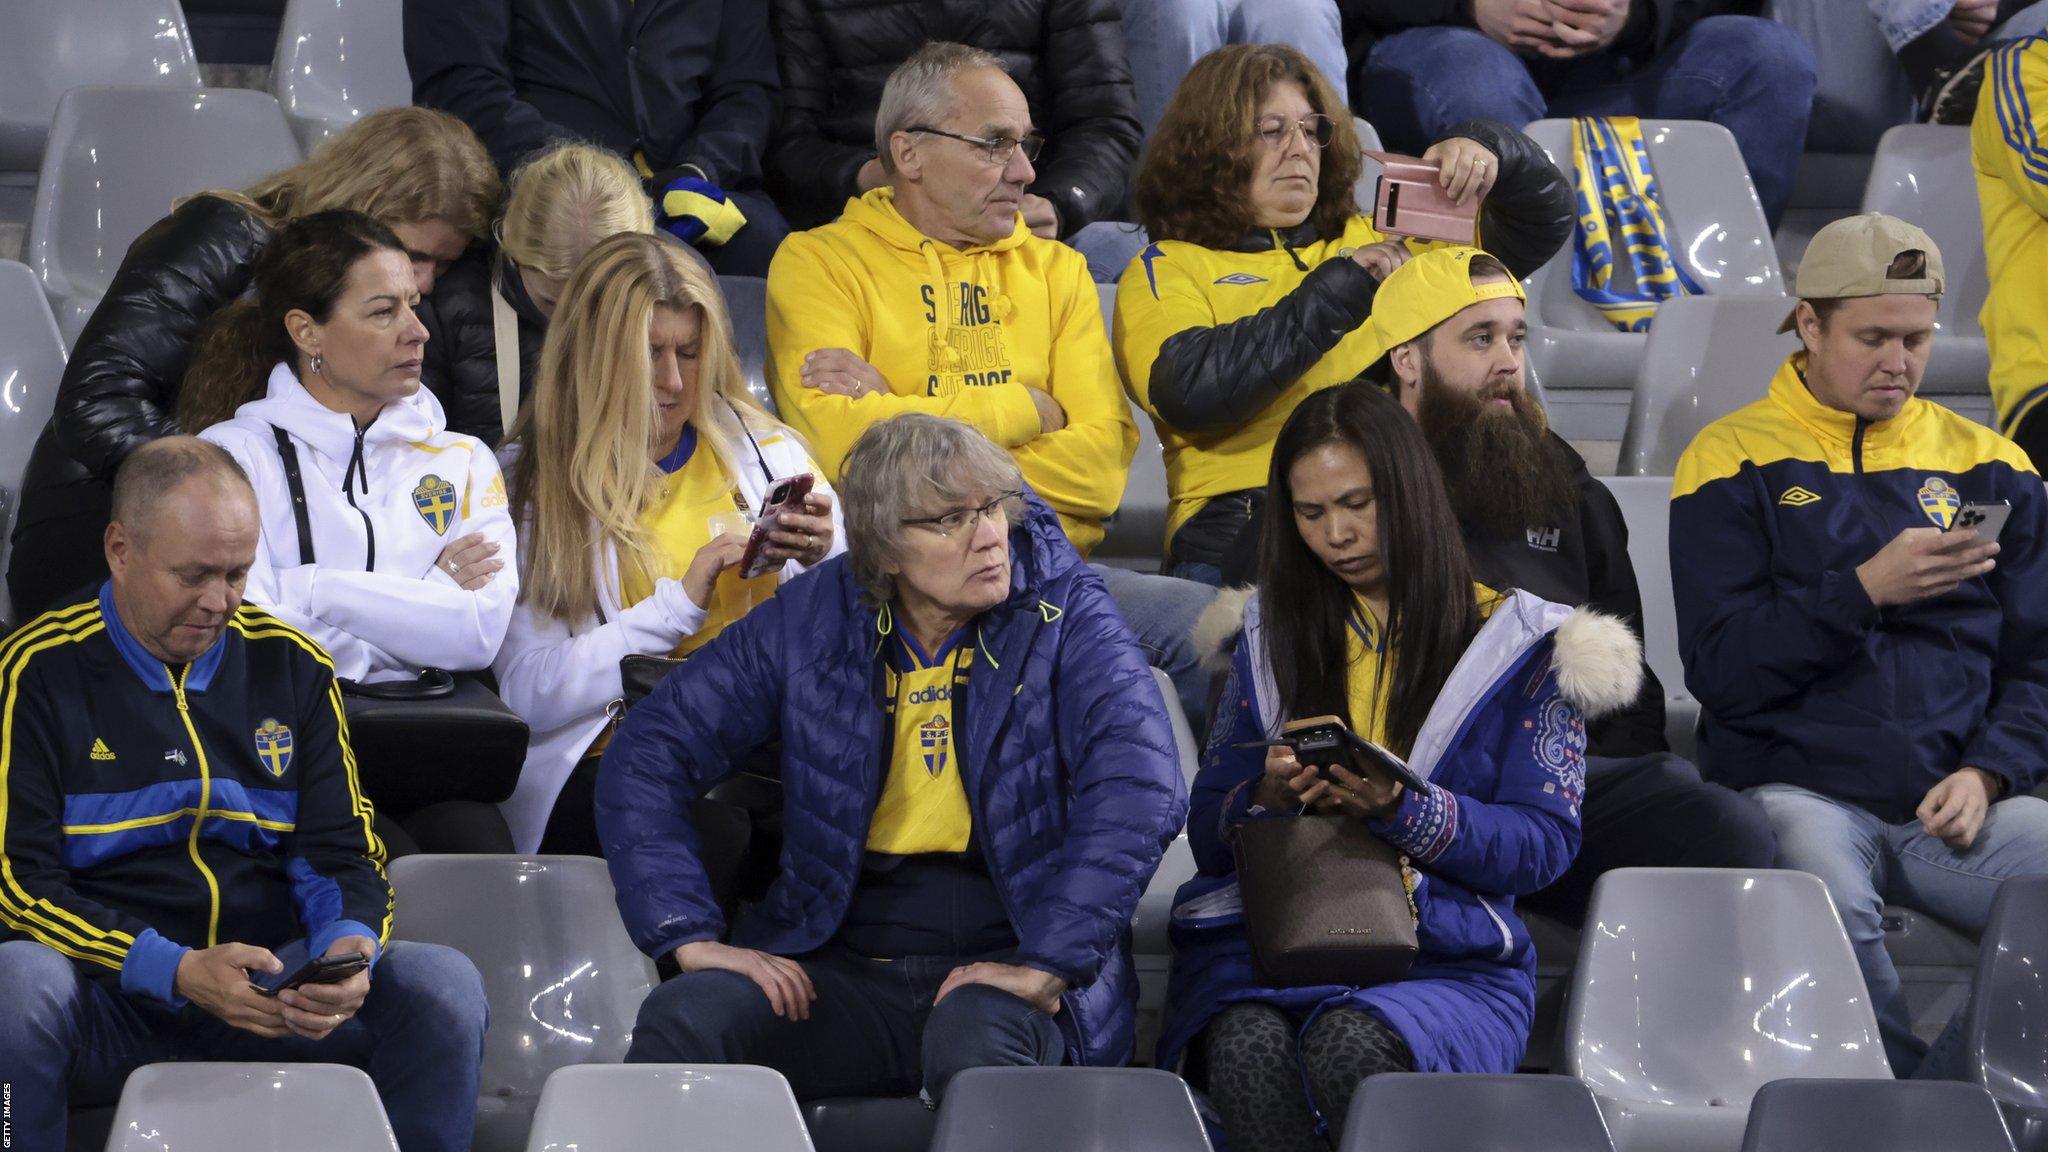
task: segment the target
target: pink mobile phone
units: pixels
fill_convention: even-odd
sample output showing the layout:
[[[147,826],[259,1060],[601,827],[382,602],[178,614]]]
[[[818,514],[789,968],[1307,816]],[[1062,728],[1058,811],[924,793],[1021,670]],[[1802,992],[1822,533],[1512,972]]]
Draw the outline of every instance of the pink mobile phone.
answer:
[[[1480,201],[1461,207],[1439,187],[1440,168],[1415,158],[1389,153],[1367,152],[1363,155],[1378,161],[1384,166],[1375,192],[1374,227],[1385,235],[1470,244],[1476,239],[1476,222]]]
[[[804,473],[777,481],[771,486],[761,513],[754,525],[740,563],[741,577],[749,579],[759,576],[774,565],[760,556],[766,545],[768,533],[775,528],[782,513],[791,508],[800,509],[815,483],[814,474]]]

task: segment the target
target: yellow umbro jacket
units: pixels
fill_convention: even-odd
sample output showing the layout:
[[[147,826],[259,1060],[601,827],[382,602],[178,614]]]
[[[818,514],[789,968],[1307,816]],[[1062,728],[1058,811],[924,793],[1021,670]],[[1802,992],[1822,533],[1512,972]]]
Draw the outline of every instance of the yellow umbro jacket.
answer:
[[[1994,52],[1973,122],[1972,153],[1982,216],[1990,290],[1979,316],[1989,344],[1991,367],[1990,385],[2001,428],[2010,436],[2020,420],[2048,397],[2048,144],[2041,139],[2048,128],[2048,37],[2036,36],[2010,43]]]
[[[1011,451],[1030,486],[1053,508],[1073,545],[1085,556],[1103,537],[1102,523],[1121,501],[1137,434],[1118,384],[1101,316],[1101,301],[1082,256],[1070,247],[1037,237],[1019,223],[1009,238],[963,251],[926,237],[899,214],[887,187],[853,200],[837,222],[789,236],[771,262],[767,288],[768,379],[780,416],[807,439],[829,480],[837,481],[844,456],[868,425],[908,412],[925,412],[971,423]],[[876,368],[888,383],[890,393],[848,398],[802,386],[799,368],[810,351],[847,348]],[[1048,392],[1066,412],[1066,426],[1045,435],[1026,385]]]

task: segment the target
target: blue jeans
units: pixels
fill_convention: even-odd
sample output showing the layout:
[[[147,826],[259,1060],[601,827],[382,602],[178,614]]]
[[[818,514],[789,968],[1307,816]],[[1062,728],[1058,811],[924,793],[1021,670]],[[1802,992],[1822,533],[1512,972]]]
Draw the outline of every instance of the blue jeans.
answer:
[[[1438,26],[1408,30],[1379,40],[1370,51],[1363,81],[1367,116],[1391,150],[1417,155],[1466,119],[1487,119],[1518,127],[1546,117],[1613,116],[1705,120],[1723,125],[1734,135],[1768,219],[1774,227],[1789,198],[1794,172],[1803,147],[1816,81],[1814,58],[1804,41],[1786,27],[1756,17],[1716,16],[1700,20],[1654,58],[1639,63],[1607,52],[1564,61],[1520,57],[1475,29]]]
[[[1747,791],[1762,804],[1778,836],[1778,866],[1815,874],[1825,882],[1863,972],[1893,1073],[1904,1078],[1917,1070],[1929,1050],[1913,1035],[1898,976],[1883,942],[1882,907],[1888,901],[1922,911],[1973,934],[1983,931],[1999,884],[2007,877],[2048,873],[2048,802],[2028,795],[2001,800],[1992,806],[1977,839],[1968,850],[1958,851],[1923,831],[1918,820],[1889,825],[1867,811],[1792,785],[1770,783]],[[1946,1035],[1939,1044],[1946,1047],[1955,1037]]]
[[[1010,993],[985,985],[962,985],[936,1006],[933,999],[949,972],[977,957],[910,957],[894,960],[867,959],[833,946],[799,960],[817,992],[807,1020],[793,1021],[776,1016],[760,987],[748,976],[709,969],[674,977],[652,991],[639,1012],[626,1062],[744,1064],[765,1065],[784,1074],[799,1100],[844,1096],[903,1096],[923,1092],[936,1104],[953,1076],[969,1068],[989,1066],[1057,1066],[1064,1061],[1064,1042],[1054,1018]]]
[[[1207,726],[1212,677],[1194,640],[1195,625],[1204,611],[1217,597],[1216,587],[1170,576],[1141,573],[1093,563],[1090,568],[1103,579],[1105,587],[1133,632],[1149,663],[1165,672],[1173,683],[1199,748]]]
[[[122,994],[106,983],[83,977],[74,963],[39,942],[0,942],[0,988],[7,989],[8,1007],[0,1016],[0,1077],[11,1084],[14,1148],[62,1149],[69,1107],[105,1106],[117,1100],[128,1073],[147,1063],[184,1060],[345,1063],[365,1070],[374,1081],[403,1152],[461,1152],[471,1145],[483,1041],[488,1011],[480,977],[466,956],[443,946],[414,942],[392,942],[372,971],[370,994],[357,1014],[323,1040],[263,1038],[234,1028],[192,1005],[182,1010]]]
[[[1130,263],[1140,255],[1149,243],[1148,235],[1138,225],[1125,222],[1104,220],[1091,223],[1076,231],[1066,242],[1082,254],[1087,260],[1092,280],[1099,284],[1113,284],[1117,282]]]
[[[1137,109],[1143,130],[1149,137],[1183,78],[1197,60],[1226,44],[1285,43],[1302,52],[1335,88],[1340,107],[1324,111],[1341,122],[1348,117],[1346,90],[1347,63],[1340,14],[1335,0],[1121,0],[1125,42],[1134,84]]]

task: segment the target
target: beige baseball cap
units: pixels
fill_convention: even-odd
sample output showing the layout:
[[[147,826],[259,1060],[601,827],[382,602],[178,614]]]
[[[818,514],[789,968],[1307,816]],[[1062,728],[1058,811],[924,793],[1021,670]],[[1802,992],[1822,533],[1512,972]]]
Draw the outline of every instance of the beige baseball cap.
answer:
[[[1942,295],[1946,281],[1940,251],[1926,232],[1902,220],[1877,212],[1843,218],[1828,225],[1813,236],[1801,261],[1796,280],[1795,296],[1802,300],[1866,297],[1888,294]],[[1888,269],[1899,255],[1912,251],[1923,252],[1926,260],[1926,275],[1911,279],[1887,278]],[[1786,332],[1795,328],[1796,306],[1777,331]]]

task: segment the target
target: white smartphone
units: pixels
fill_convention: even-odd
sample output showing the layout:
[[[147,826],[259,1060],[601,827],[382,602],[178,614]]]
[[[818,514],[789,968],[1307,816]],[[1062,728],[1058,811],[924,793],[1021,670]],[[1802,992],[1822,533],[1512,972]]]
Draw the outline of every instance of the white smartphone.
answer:
[[[1947,530],[1974,529],[1982,541],[1987,543],[1997,540],[2012,511],[2009,501],[2000,501],[1987,504],[1967,503],[1959,509]]]

